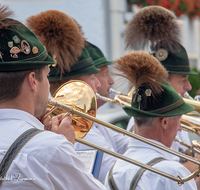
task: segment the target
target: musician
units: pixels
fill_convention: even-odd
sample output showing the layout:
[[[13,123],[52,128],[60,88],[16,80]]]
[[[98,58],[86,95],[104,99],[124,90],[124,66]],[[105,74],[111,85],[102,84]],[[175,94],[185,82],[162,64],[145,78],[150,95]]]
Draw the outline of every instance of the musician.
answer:
[[[94,74],[98,73],[100,70],[95,67],[93,60],[97,62],[99,66],[105,66],[105,69],[110,63],[106,59],[102,53],[99,48],[88,42],[84,41],[83,35],[78,35],[81,31],[80,24],[78,34],[74,32],[70,34],[69,31],[75,28],[77,29],[77,21],[75,27],[73,22],[66,22],[72,19],[64,13],[57,11],[49,10],[34,16],[32,16],[27,20],[27,24],[30,29],[36,34],[46,48],[48,53],[55,58],[57,63],[56,67],[50,67],[51,71],[48,77],[51,85],[51,93],[53,94],[58,87],[65,82],[69,80],[78,79],[83,81],[89,84],[96,94],[102,84],[94,82],[98,80]],[[104,127],[104,126],[94,123],[92,127],[84,139],[90,142],[98,145],[108,149],[122,154],[126,151],[128,146],[129,138],[125,138],[124,135],[118,133]],[[107,173],[116,160],[116,158],[107,154],[104,154],[103,157],[98,179],[103,183]],[[83,145],[79,143],[75,143],[75,150],[82,150],[91,149],[90,147]],[[82,51],[81,57],[77,56],[76,59],[70,62],[70,57],[73,57],[74,51],[77,51],[80,50]],[[80,42],[84,42],[82,47],[71,47],[75,42],[76,40],[78,45]],[[108,74],[108,82],[107,86],[111,87],[110,86],[113,82],[106,70],[106,74]],[[106,96],[108,96],[108,88],[106,88]],[[89,77],[89,81],[87,77],[92,75],[93,79]],[[70,40],[74,39],[73,43]],[[68,63],[72,63],[71,65]],[[61,72],[63,69],[63,73]]]
[[[191,90],[191,86],[188,80],[188,75],[197,75],[197,73],[190,70],[189,61],[187,53],[184,47],[180,43],[180,29],[176,19],[175,15],[166,9],[162,7],[156,6],[150,6],[140,10],[132,19],[129,23],[127,27],[126,34],[126,43],[127,47],[131,49],[135,49],[139,46],[143,48],[150,43],[151,50],[150,54],[157,58],[167,70],[170,73],[166,81],[183,97],[186,92]],[[188,132],[182,130],[177,133],[177,137],[181,140],[185,142],[186,144],[191,145],[190,138],[189,140]],[[171,148],[177,151],[188,153],[188,149],[184,146],[177,142],[173,142]],[[134,120],[135,119],[131,118],[128,125],[127,129],[131,129],[134,124]],[[187,166],[191,172],[194,171],[193,167]],[[178,157],[173,157],[176,159]],[[145,21],[148,20],[148,22]]]
[[[147,53],[141,52],[135,52],[126,55],[117,60],[117,64],[116,68],[122,73],[122,76],[126,77],[135,88],[133,94],[131,106],[127,106],[123,107],[124,111],[130,116],[134,116],[135,124],[135,133],[152,141],[163,145],[170,148],[178,130],[181,130],[181,125],[180,121],[181,115],[193,110],[195,108],[185,103],[175,90],[163,79],[167,79],[167,72],[157,59]],[[135,165],[125,162],[121,160],[117,160],[113,167],[107,175],[105,185],[110,189],[118,189],[122,190],[129,189],[137,189],[135,190],[144,189],[151,189],[158,190],[163,189],[170,190],[168,189],[178,190],[182,189],[186,190],[197,189],[194,179],[186,182],[180,187],[175,181],[147,170],[140,176],[137,172],[141,168]],[[191,174],[181,163],[172,160],[171,154],[153,146],[147,144],[135,139],[130,140],[129,148],[124,155],[142,163],[146,164],[151,161],[154,168],[155,168],[175,176],[185,177]]]
[[[44,127],[40,121],[36,118],[45,113],[47,105],[49,93],[49,84],[48,77],[49,71],[49,66],[55,63],[35,34],[21,23],[11,18],[12,12],[5,6],[1,5],[0,10],[0,31],[1,35],[0,39],[1,43],[0,54],[1,52],[0,61],[0,124],[1,128],[0,139],[0,158],[1,162],[0,171],[0,182],[2,182],[1,189],[53,189],[106,189],[100,182],[93,177],[90,173],[86,172],[85,166],[78,158],[73,146],[75,136],[73,127],[70,124],[72,117],[68,116],[58,123],[62,115],[52,118],[52,131],[43,131]],[[24,131],[25,133],[20,140],[15,141]],[[17,148],[23,145],[21,149]]]
[[[94,62],[95,68],[96,66],[99,70],[100,68],[100,72],[96,73],[95,76],[97,77],[101,84],[101,86],[102,87],[98,88],[98,92],[101,96],[109,98],[109,90],[114,83],[114,81],[110,74],[108,65],[109,66],[114,62],[112,61],[107,61],[107,60],[103,53],[98,47],[93,44],[88,42],[89,45],[86,46],[86,48],[92,58]],[[97,104],[98,108],[101,106],[106,103],[106,102],[100,99],[97,99]]]

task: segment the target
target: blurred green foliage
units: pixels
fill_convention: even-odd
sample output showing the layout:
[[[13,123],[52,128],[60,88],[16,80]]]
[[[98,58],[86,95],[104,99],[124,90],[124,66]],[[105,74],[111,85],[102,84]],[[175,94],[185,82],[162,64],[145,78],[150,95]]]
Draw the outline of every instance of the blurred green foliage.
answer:
[[[198,69],[194,68],[192,70],[199,73],[197,74],[199,75],[190,75],[188,78],[189,81],[192,87],[192,90],[188,92],[190,95],[191,96],[194,98],[198,89],[200,89],[200,72],[196,70]]]

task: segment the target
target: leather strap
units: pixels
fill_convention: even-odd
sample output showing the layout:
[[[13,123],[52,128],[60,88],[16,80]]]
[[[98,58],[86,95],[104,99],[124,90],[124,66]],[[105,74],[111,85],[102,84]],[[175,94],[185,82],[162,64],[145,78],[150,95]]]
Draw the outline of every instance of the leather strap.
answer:
[[[131,183],[129,190],[135,190],[135,188],[136,188],[139,181],[142,175],[146,170],[147,169],[141,168],[140,168],[134,177]],[[109,172],[108,179],[108,183],[111,190],[119,190],[117,186],[113,177],[113,169],[115,164],[114,164]],[[167,159],[160,157],[156,157],[158,158],[155,158],[147,163],[147,165],[152,166],[157,163],[161,161],[165,160]]]
[[[27,142],[33,137],[39,133],[43,132],[45,130],[40,130],[35,128],[31,128],[20,135],[12,144],[7,151],[2,160],[0,164],[0,176],[2,180],[0,180],[0,188],[2,184],[2,183],[6,173],[12,162],[18,153]]]
[[[113,169],[116,162],[115,162],[112,167],[110,171],[109,172],[108,178],[108,182],[110,189],[111,190],[119,190],[117,186],[113,177]]]
[[[129,190],[135,190],[140,179],[142,175],[146,170],[147,169],[141,168],[140,168],[134,177],[131,183]],[[157,163],[161,162],[162,161],[167,159],[160,157],[156,157],[158,158],[155,158],[147,163],[147,165],[152,166]]]

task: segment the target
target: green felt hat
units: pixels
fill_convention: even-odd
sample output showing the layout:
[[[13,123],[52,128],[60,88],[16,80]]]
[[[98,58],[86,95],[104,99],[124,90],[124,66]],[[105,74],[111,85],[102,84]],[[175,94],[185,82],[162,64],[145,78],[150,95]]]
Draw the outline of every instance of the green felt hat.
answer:
[[[64,70],[64,74],[61,75],[61,72],[59,67],[57,66],[51,66],[50,69],[49,77],[48,78],[50,82],[53,82],[63,80],[70,79],[81,76],[86,75],[96,74],[96,73],[100,72],[100,69],[96,68],[94,65],[94,63],[85,47],[82,51],[82,53],[78,60],[71,68],[70,72],[69,72],[66,70]]]
[[[115,69],[121,72],[120,76],[124,76],[130,81],[131,85],[135,87],[135,89],[132,94],[131,106],[127,106],[123,107],[124,110],[128,115],[136,117],[168,117],[185,114],[195,109],[191,106],[185,103],[183,99],[178,94],[166,81],[167,77],[168,77],[168,73],[162,64],[154,57],[147,53],[143,52],[133,52],[128,54],[121,57],[120,59],[116,60],[116,64]]]
[[[150,45],[152,51],[151,52],[163,65],[170,73],[186,75],[197,75],[197,73],[190,70],[189,61],[187,53],[184,47],[180,43],[181,30],[176,17],[172,12],[167,9],[160,6],[155,5],[151,5],[143,8],[138,11],[128,23],[126,28],[125,35],[125,40],[126,48],[129,48],[131,50],[135,50],[147,48]]]
[[[176,49],[172,51],[165,48],[159,47],[156,51],[152,51],[151,54],[153,54],[162,64],[167,70],[170,73],[186,75],[198,75],[198,73],[190,70],[189,61],[187,53],[184,47],[180,44],[179,45],[181,46]]]
[[[1,17],[0,24],[0,72],[19,71],[38,68],[46,65],[55,64],[54,60],[49,56],[45,48],[33,32],[32,32],[25,26],[21,23],[15,20]],[[1,10],[0,15],[4,14],[2,10],[7,11],[8,7],[3,6]]]
[[[107,61],[106,57],[104,55],[100,49],[96,46],[89,42],[86,42],[89,44],[84,48],[86,48],[89,54],[92,58],[94,62],[94,64],[97,68],[100,67],[109,65],[113,63],[113,61]]]
[[[128,115],[136,117],[170,117],[185,114],[194,110],[194,107],[184,102],[184,101],[172,87],[167,83],[163,83],[162,86],[162,90],[163,88],[162,94],[158,96],[156,101],[152,96],[144,97],[146,96],[144,88],[139,90],[139,92],[133,96],[132,100],[131,107],[127,106],[123,107],[123,109]],[[137,99],[138,96],[141,96],[141,102],[138,102]],[[146,102],[142,102],[144,98],[146,98]],[[133,100],[136,99],[135,101]]]

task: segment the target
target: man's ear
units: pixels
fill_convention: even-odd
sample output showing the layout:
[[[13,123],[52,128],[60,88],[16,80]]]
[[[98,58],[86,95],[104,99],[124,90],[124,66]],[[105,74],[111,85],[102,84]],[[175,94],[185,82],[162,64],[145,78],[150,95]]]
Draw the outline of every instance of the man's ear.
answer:
[[[28,74],[26,78],[27,78],[27,81],[29,86],[31,90],[35,91],[37,88],[37,81],[35,77],[35,72],[32,72]]]
[[[168,125],[168,117],[162,117],[164,118],[160,118],[161,125],[163,129],[167,129]]]

